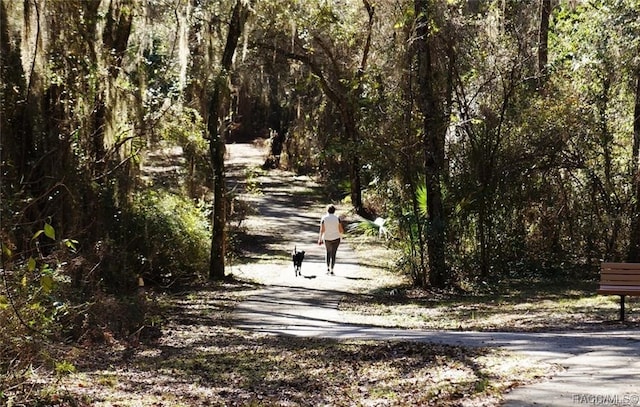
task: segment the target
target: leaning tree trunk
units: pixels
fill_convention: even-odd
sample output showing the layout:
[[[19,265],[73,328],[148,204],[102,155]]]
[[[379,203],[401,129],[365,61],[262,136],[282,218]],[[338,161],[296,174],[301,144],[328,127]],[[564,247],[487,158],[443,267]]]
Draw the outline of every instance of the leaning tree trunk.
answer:
[[[213,189],[212,238],[209,278],[213,280],[220,280],[225,278],[225,262],[226,223],[225,170],[224,160],[225,150],[225,138],[221,121],[224,116],[223,109],[229,73],[231,69],[234,55],[240,36],[249,13],[250,4],[242,0],[237,0],[232,13],[221,65],[219,74],[215,80],[214,87],[209,103],[207,129],[210,142],[210,155],[213,172]]]

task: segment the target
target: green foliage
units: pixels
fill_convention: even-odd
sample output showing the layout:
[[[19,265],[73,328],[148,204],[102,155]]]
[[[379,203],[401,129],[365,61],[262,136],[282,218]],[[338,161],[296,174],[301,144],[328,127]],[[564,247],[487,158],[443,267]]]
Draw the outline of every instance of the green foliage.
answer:
[[[124,277],[131,285],[136,275],[142,275],[145,280],[152,284],[163,286],[170,286],[176,283],[186,283],[202,278],[207,269],[210,244],[210,226],[207,209],[202,205],[198,205],[191,200],[169,192],[149,191],[135,196],[130,211],[123,215],[118,232],[120,237],[126,246],[126,252],[122,253],[126,263],[122,265],[127,274],[122,277],[122,272],[115,271],[111,278],[115,279]],[[107,284],[111,287],[120,285],[112,280]]]
[[[23,253],[16,252],[8,248],[13,246],[3,241],[2,282],[3,291],[0,297],[0,318],[3,322],[0,330],[0,387],[6,388],[22,381],[20,375],[29,364],[35,363],[47,354],[45,339],[61,340],[64,336],[63,322],[70,310],[68,303],[70,283],[67,266],[72,254],[65,242],[69,242],[74,239],[59,239],[50,219],[43,223],[43,228],[36,231],[30,241],[32,247]]]
[[[250,168],[245,170],[245,189],[247,193],[254,194],[261,194],[261,188],[258,177],[263,174],[260,168]]]
[[[55,240],[55,229],[48,223],[44,223],[44,228],[40,230],[35,233],[32,239],[37,239],[40,235],[44,233],[44,235],[50,239]]]
[[[375,236],[377,233],[377,228],[375,224],[371,221],[367,220],[363,220],[350,225],[347,232],[361,234],[367,236]]]
[[[60,361],[62,362],[57,362],[56,361],[54,370],[56,374],[56,375],[61,376],[68,375],[72,374],[76,372],[76,367],[71,363],[67,361]]]
[[[428,199],[426,186],[422,184],[417,188],[416,195],[416,201],[418,206],[419,212],[421,215],[426,216],[428,212],[427,211],[427,205]]]

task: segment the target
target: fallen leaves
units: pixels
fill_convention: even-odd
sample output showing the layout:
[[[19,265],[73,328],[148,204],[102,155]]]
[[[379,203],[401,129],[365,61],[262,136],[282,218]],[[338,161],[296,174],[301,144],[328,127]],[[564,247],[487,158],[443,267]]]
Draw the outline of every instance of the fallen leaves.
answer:
[[[497,405],[501,394],[507,389],[549,374],[555,368],[542,365],[496,350],[392,341],[346,341],[266,335],[239,330],[230,326],[226,312],[210,312],[211,308],[223,310],[242,295],[242,289],[232,290],[227,287],[166,299],[167,319],[163,330],[164,335],[155,346],[137,348],[127,361],[122,359],[122,350],[75,349],[64,354],[77,357],[72,361],[78,368],[78,372],[59,378],[39,376],[39,400],[65,399],[68,406],[247,406],[304,406],[308,405],[333,406],[405,406],[414,405],[463,406]]]
[[[574,288],[568,289],[563,285],[537,284],[530,282],[526,291],[520,291],[516,288],[506,289],[503,294],[480,295],[443,295],[425,290],[406,290],[406,298],[393,298],[388,295],[388,291],[375,291],[366,295],[354,294],[345,296],[339,307],[344,313],[345,322],[390,327],[403,327],[419,329],[444,330],[533,332],[544,332],[561,330],[600,329],[608,329],[608,323],[617,319],[619,311],[619,300],[613,297],[595,296],[595,288],[588,284],[576,282]],[[640,325],[639,317],[632,312],[627,318],[626,327],[636,327]],[[639,297],[628,297],[629,309],[634,309],[640,302]]]

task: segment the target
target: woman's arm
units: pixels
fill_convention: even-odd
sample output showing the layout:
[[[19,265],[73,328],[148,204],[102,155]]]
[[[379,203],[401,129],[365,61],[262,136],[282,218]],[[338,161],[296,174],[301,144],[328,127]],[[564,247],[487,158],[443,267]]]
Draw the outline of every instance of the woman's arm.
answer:
[[[321,245],[323,241],[322,240],[323,235],[325,231],[325,227],[324,222],[321,222],[319,233],[318,242],[319,245]]]

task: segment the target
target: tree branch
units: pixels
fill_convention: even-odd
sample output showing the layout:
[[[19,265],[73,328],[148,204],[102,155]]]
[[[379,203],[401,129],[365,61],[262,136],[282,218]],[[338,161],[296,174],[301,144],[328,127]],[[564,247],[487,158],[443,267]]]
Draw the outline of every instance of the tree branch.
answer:
[[[367,64],[371,43],[373,24],[374,19],[375,7],[371,4],[369,0],[363,0],[364,5],[367,11],[368,15],[367,36],[360,66],[358,71],[358,75],[361,76],[363,75]]]
[[[290,51],[265,43],[257,42],[254,46],[274,52],[279,55],[292,60],[298,61],[308,66],[312,73],[319,79],[321,87],[329,99],[336,103],[341,103],[337,93],[331,86],[325,76],[319,64],[311,58],[310,54],[307,53],[303,54]]]

